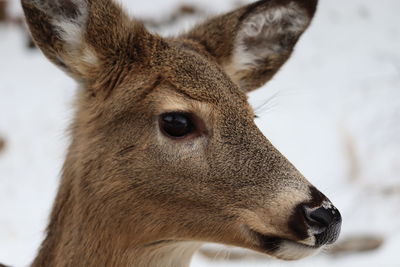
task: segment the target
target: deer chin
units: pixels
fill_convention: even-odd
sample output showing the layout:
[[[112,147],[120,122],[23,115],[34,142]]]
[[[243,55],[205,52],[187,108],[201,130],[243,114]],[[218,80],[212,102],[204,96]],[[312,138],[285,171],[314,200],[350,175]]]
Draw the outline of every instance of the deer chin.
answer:
[[[300,242],[278,237],[267,236],[259,233],[258,232],[254,232],[256,236],[259,241],[259,246],[258,250],[271,256],[279,259],[288,261],[297,260],[310,256],[314,255],[322,250],[323,246],[314,246],[305,244]]]

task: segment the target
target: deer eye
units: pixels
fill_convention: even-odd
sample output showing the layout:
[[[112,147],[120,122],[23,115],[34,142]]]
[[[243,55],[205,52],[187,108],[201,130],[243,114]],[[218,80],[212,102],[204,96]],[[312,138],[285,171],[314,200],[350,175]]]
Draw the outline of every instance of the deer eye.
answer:
[[[176,138],[181,138],[186,136],[194,132],[195,128],[191,114],[183,112],[171,112],[169,113],[165,113],[160,116],[159,122],[161,130],[166,136]]]

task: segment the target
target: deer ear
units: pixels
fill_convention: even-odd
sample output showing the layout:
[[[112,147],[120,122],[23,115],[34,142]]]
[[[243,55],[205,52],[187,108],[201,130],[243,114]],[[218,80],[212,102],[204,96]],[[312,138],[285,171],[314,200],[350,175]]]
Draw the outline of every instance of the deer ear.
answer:
[[[314,15],[318,0],[261,0],[227,14],[212,19],[198,26],[183,37],[196,41],[202,45],[206,51],[214,57],[236,84],[245,91],[250,91],[260,87],[269,80],[289,58],[299,38],[309,25]]]
[[[146,55],[146,43],[153,37],[139,24],[134,22],[124,13],[120,7],[110,0],[22,0],[22,4],[29,28],[33,38],[38,46],[49,59],[79,81],[84,82],[98,81],[100,73],[111,73],[116,71],[116,62],[125,61],[141,61]],[[103,74],[101,79],[106,79]]]

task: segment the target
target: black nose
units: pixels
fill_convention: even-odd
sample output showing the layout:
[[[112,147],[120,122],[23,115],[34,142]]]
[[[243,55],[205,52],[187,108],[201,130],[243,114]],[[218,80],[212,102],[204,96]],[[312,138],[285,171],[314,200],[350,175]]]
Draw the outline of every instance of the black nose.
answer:
[[[341,227],[341,221],[342,221],[340,213],[330,202],[325,201],[321,207],[314,208],[310,208],[306,206],[303,207],[305,213],[306,223],[310,226],[311,230],[314,235],[316,239],[316,245],[332,244],[336,241],[339,235]]]

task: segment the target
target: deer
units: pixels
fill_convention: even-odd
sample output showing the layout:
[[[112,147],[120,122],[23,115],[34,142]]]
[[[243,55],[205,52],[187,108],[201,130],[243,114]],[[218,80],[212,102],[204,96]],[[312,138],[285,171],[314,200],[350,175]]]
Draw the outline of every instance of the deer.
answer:
[[[255,113],[248,101],[247,93],[262,87],[274,76],[291,55],[297,42],[311,23],[317,8],[317,0],[262,0],[250,3],[227,13],[215,16],[177,36],[163,37],[148,30],[137,20],[128,16],[120,4],[110,0],[21,0],[30,32],[36,44],[47,58],[77,82],[74,119],[70,128],[71,141],[61,175],[61,179],[44,240],[31,266],[150,266],[189,266],[193,255],[205,243],[215,243],[249,249],[281,260],[297,260],[317,253],[338,239],[342,221],[339,211],[326,196],[310,183],[262,133],[255,123]]]

